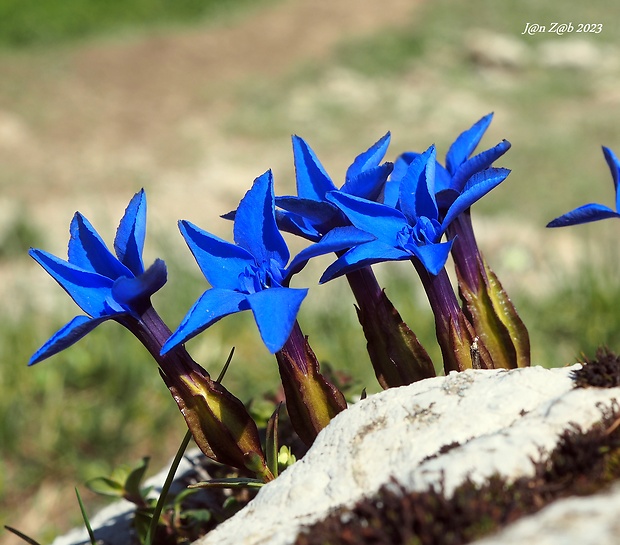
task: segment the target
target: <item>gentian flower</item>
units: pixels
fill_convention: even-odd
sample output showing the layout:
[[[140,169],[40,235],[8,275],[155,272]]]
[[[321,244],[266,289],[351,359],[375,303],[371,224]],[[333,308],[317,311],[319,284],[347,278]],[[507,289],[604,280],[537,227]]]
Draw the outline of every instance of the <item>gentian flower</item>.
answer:
[[[87,219],[79,213],[75,214],[70,227],[71,236],[68,248],[68,260],[60,259],[40,249],[31,249],[30,254],[61,286],[87,315],[77,316],[60,330],[33,355],[30,361],[30,366],[72,345],[100,324],[111,319],[127,324],[130,317],[136,320],[150,307],[150,296],[165,284],[167,277],[165,262],[158,259],[149,269],[145,271],[141,254],[144,246],[146,227],[146,202],[144,191],[140,191],[131,200],[117,230],[114,245],[116,256],[112,254]]]
[[[445,218],[451,215],[452,219],[446,227],[446,238],[455,241],[451,251],[454,260],[461,297],[467,314],[477,334],[488,350],[494,367],[511,368],[528,366],[530,362],[530,349],[528,332],[496,275],[490,268],[479,249],[474,234],[469,207],[454,206],[460,201],[474,202],[499,185],[511,172],[507,169],[491,167],[492,163],[509,150],[510,143],[504,140],[495,146],[471,157],[492,119],[492,114],[488,114],[459,136],[450,147],[446,156],[446,166],[436,163],[436,177],[435,194],[438,205],[440,218],[445,222]],[[388,184],[391,192],[405,168],[418,154],[405,152],[396,162],[392,180]]]
[[[327,194],[328,200],[338,206],[357,230],[373,235],[374,239],[360,242],[357,234],[350,238],[349,232],[333,232],[315,245],[313,252],[319,252],[323,247],[352,247],[326,270],[320,281],[324,282],[351,271],[373,263],[388,261],[417,259],[430,274],[437,275],[443,269],[453,242],[440,242],[447,225],[457,214],[472,203],[466,199],[457,200],[441,224],[434,189],[436,147],[432,145],[426,152],[416,157],[399,183],[399,198],[396,208],[357,197],[335,192]],[[294,260],[306,258],[303,250]]]
[[[620,194],[618,191],[618,181],[620,177],[620,162],[612,150],[606,147],[602,147],[605,159],[610,169],[614,185],[614,190],[616,194],[615,211],[605,205],[594,203],[590,203],[577,208],[555,219],[548,223],[547,227],[560,227],[581,224],[609,218],[620,218]]]
[[[345,178],[345,183],[338,189],[311,148],[305,140],[297,136],[292,138],[296,176],[297,196],[286,196],[276,197],[276,205],[282,209],[277,212],[278,225],[281,229],[317,242],[324,235],[336,227],[348,226],[350,223],[340,210],[326,199],[327,192],[336,191],[370,200],[378,200],[382,194],[386,180],[392,171],[393,165],[388,162],[381,163],[384,157],[390,142],[389,132],[366,151],[356,157],[353,163],[348,167]]]
[[[202,272],[212,287],[203,294],[188,312],[179,327],[164,345],[163,352],[190,339],[227,315],[246,310],[253,312],[262,340],[271,353],[279,351],[290,336],[300,306],[308,290],[287,287],[291,277],[286,267],[289,260],[288,248],[275,222],[272,173],[268,171],[257,179],[240,203],[235,215],[234,232],[235,244],[225,241],[201,229],[187,221],[181,221],[178,226]]]
[[[359,243],[337,259],[325,272],[321,278],[323,282],[370,264],[384,261],[411,260],[418,271],[432,306],[435,317],[437,337],[442,351],[446,371],[463,369],[472,366],[471,350],[475,340],[473,329],[461,311],[444,268],[453,241],[441,242],[442,237],[451,221],[472,204],[478,197],[478,191],[465,192],[455,200],[442,218],[434,192],[436,156],[435,146],[431,146],[426,152],[415,157],[399,184],[399,196],[396,209],[390,206],[332,192],[326,197],[341,209],[357,229],[368,232],[375,236],[375,240]],[[480,348],[480,366],[489,366],[488,354],[482,343],[478,343]],[[327,236],[315,246],[326,245]],[[345,235],[335,241],[344,243]]]
[[[212,286],[200,297],[162,348],[162,355],[198,334],[225,316],[245,310],[252,311],[262,339],[268,349],[276,355],[287,399],[287,406],[295,430],[305,442],[311,443],[316,435],[335,414],[346,407],[344,397],[319,372],[318,363],[296,321],[298,310],[308,290],[288,288],[291,272],[287,267],[289,251],[276,223],[272,173],[269,171],[256,179],[236,210],[233,231],[235,244],[223,240],[200,229],[187,221],[180,221],[180,229],[202,272]]]
[[[241,402],[218,383],[210,379],[209,374],[192,359],[184,348],[179,347],[165,356],[160,355],[161,348],[171,332],[153,308],[149,297],[166,283],[166,266],[159,258],[152,266],[145,270],[142,257],[146,231],[146,199],[144,191],[139,191],[131,200],[120,223],[114,242],[115,255],[111,253],[96,231],[83,215],[76,213],[71,224],[67,260],[60,259],[42,250],[31,249],[30,254],[65,290],[87,315],[78,316],[60,330],[31,357],[31,365],[51,356],[72,345],[104,321],[113,320],[126,327],[141,341],[157,362],[162,376],[184,416],[197,444],[205,454],[215,460],[243,470],[250,470],[266,481],[274,478],[267,466],[256,426]]]
[[[438,162],[435,166],[435,192],[440,214],[445,214],[457,198],[465,191],[472,191],[475,186],[480,194],[479,198],[499,184],[508,175],[508,171],[501,169],[493,174],[501,175],[502,171],[507,175],[502,178],[494,176],[490,181],[482,177],[472,181],[472,176],[489,168],[495,161],[509,150],[511,146],[510,142],[504,140],[495,146],[472,157],[471,156],[492,121],[493,114],[491,113],[482,118],[469,129],[463,132],[450,147],[447,154],[445,167]],[[386,185],[384,203],[395,206],[398,199],[398,185],[413,160],[420,154],[415,152],[405,152],[396,160],[390,180]]]
[[[373,236],[354,228],[348,218],[327,198],[327,194],[336,193],[377,201],[382,198],[385,184],[393,165],[387,162],[381,163],[388,148],[390,137],[388,133],[367,150],[359,155],[347,170],[344,184],[338,189],[307,142],[298,136],[293,136],[293,146],[296,174],[297,196],[276,197],[276,205],[286,210],[278,210],[276,217],[280,228],[315,242],[325,238],[322,245],[309,247],[303,254],[304,259],[295,259],[293,271],[301,269],[311,257],[333,250],[340,255],[357,243],[373,240]],[[367,340],[367,349],[379,383],[385,388],[405,385],[436,374],[430,357],[410,328],[403,321],[400,315],[379,285],[370,266],[349,272],[346,276],[357,303],[357,314]]]

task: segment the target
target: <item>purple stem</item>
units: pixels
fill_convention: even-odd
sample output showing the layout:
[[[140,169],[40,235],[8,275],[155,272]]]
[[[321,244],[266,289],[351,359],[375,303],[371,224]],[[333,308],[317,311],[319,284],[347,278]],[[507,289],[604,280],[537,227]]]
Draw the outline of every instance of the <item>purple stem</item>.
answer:
[[[460,274],[465,283],[474,293],[478,293],[482,287],[480,284],[480,275],[485,274],[484,269],[481,265],[480,252],[475,237],[471,219],[470,211],[468,210],[459,215],[448,227],[447,234],[449,240],[454,240],[452,254]]]

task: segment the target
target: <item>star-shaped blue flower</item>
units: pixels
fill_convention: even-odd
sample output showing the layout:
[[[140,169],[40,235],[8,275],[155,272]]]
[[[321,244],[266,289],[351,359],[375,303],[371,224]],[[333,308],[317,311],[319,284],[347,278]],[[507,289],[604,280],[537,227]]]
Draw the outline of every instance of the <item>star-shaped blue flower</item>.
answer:
[[[49,357],[72,345],[104,321],[112,319],[122,322],[124,317],[130,316],[136,319],[150,306],[150,296],[165,284],[167,277],[165,262],[158,259],[148,270],[144,269],[142,257],[146,231],[146,197],[142,189],[131,200],[119,225],[114,242],[115,255],[111,253],[96,231],[84,216],[77,212],[71,222],[67,261],[39,249],[31,249],[30,254],[65,290],[82,310],[87,314],[76,317],[62,328],[35,353],[30,360],[31,365]]]
[[[374,201],[379,199],[383,192],[385,183],[393,168],[392,163],[387,162],[381,163],[389,145],[391,134],[387,133],[366,151],[357,156],[347,170],[344,184],[338,189],[307,142],[297,135],[292,138],[296,176],[297,196],[284,196],[276,198],[276,205],[283,210],[277,210],[278,225],[281,229],[303,237],[312,241],[317,241],[335,227],[349,226],[349,222],[339,209],[326,199],[327,194],[334,191]]]
[[[351,248],[327,269],[321,278],[323,282],[374,263],[417,258],[431,274],[436,275],[443,268],[449,254],[452,242],[440,243],[446,225],[439,222],[439,214],[434,191],[436,155],[435,149],[432,145],[427,151],[414,159],[399,185],[399,196],[397,208],[339,192],[330,192],[326,198],[340,208],[352,224],[353,228],[334,229],[320,241],[297,255],[290,267],[310,256]],[[471,203],[462,200],[455,209],[454,213]]]
[[[437,202],[441,215],[446,212],[463,192],[476,190],[479,194],[478,199],[502,182],[508,175],[510,171],[506,169],[489,169],[492,163],[508,151],[512,145],[507,140],[503,140],[495,146],[472,157],[471,156],[492,121],[493,114],[491,113],[482,118],[467,130],[460,134],[448,150],[445,167],[437,162],[435,168],[435,192]],[[419,154],[414,152],[405,152],[396,160],[390,180],[386,185],[384,203],[395,206],[398,198],[398,183],[405,174],[409,165]]]
[[[272,353],[278,352],[287,340],[294,325],[299,308],[308,290],[288,288],[290,272],[286,267],[289,259],[288,248],[276,224],[272,171],[268,171],[255,180],[253,185],[241,201],[236,211],[233,231],[235,244],[226,241],[204,231],[187,221],[180,221],[180,229],[202,272],[212,287],[201,296],[184,318],[179,327],[163,346],[162,354],[193,337],[227,315],[246,310],[252,310],[262,339]]]
[[[612,150],[606,147],[602,147],[605,158],[611,172],[616,196],[616,211],[606,206],[595,203],[590,203],[577,208],[555,219],[548,224],[547,227],[560,227],[581,224],[609,218],[620,218],[620,194],[618,191],[618,181],[620,177],[620,162]]]

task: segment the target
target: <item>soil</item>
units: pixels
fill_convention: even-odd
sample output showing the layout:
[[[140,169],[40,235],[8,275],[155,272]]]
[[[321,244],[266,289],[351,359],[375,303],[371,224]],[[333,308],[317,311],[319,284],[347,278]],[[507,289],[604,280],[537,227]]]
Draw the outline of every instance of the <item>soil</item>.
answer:
[[[45,226],[64,240],[67,220],[78,207],[85,214],[99,214],[102,207],[116,220],[130,196],[141,185],[147,187],[164,186],[164,191],[151,191],[152,211],[163,209],[161,222],[189,216],[196,189],[234,194],[237,202],[254,178],[276,162],[290,161],[290,144],[282,141],[281,159],[270,154],[260,143],[225,132],[226,114],[236,107],[231,91],[241,85],[251,85],[254,78],[276,77],[306,62],[322,62],[345,39],[390,29],[407,22],[419,1],[389,0],[379,3],[348,0],[324,0],[312,3],[295,0],[284,0],[219,23],[114,40],[100,40],[70,48],[32,54],[0,56],[0,68],[4,76],[0,86],[0,150],[2,198],[29,210],[31,217],[45,218]],[[195,215],[210,217],[201,203]]]

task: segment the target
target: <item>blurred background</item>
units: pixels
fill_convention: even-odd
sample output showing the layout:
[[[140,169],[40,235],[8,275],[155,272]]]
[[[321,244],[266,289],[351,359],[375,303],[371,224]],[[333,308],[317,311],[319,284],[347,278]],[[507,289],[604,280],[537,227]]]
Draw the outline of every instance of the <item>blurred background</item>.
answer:
[[[613,182],[599,146],[606,145],[620,153],[619,111],[620,105],[620,4],[601,0],[536,1],[361,0],[185,0],[67,0],[60,2],[0,0],[0,525],[10,524],[44,543],[81,520],[73,489],[77,485],[94,510],[93,496],[83,488],[87,479],[108,474],[115,465],[151,456],[154,471],[173,455],[184,434],[184,423],[149,357],[136,340],[116,323],[106,323],[70,349],[30,369],[25,366],[31,354],[79,310],[66,295],[26,254],[31,245],[65,257],[69,222],[76,209],[86,215],[110,245],[128,200],[143,186],[150,202],[145,262],[165,258],[170,272],[168,285],[153,298],[155,306],[173,330],[206,285],[177,231],[176,220],[184,218],[231,240],[231,224],[218,216],[234,208],[255,177],[273,168],[278,195],[295,191],[290,134],[299,134],[309,142],[338,186],[349,163],[389,130],[393,133],[389,160],[406,150],[422,151],[435,142],[441,159],[456,136],[490,111],[496,113],[481,150],[507,138],[514,147],[497,165],[514,169],[508,180],[476,206],[473,213],[479,244],[530,330],[534,364],[549,366],[570,364],[603,344],[619,351],[620,297],[618,227],[614,220],[562,230],[544,230],[547,221],[586,202],[614,203]],[[360,388],[378,391],[349,295],[342,282],[314,287],[327,259],[307,268],[296,284],[313,286],[298,318],[321,362],[351,374]],[[197,360],[216,376],[233,344],[237,349],[225,385],[245,402],[276,390],[279,381],[273,358],[262,346],[250,315],[228,317],[187,345]],[[439,363],[430,311],[410,264],[392,264],[375,268],[391,299]],[[572,22],[574,32],[522,34],[527,23],[546,25]],[[602,24],[601,33],[576,33],[579,23]],[[1,529],[1,543],[19,542]],[[304,245],[289,240],[293,253]]]

